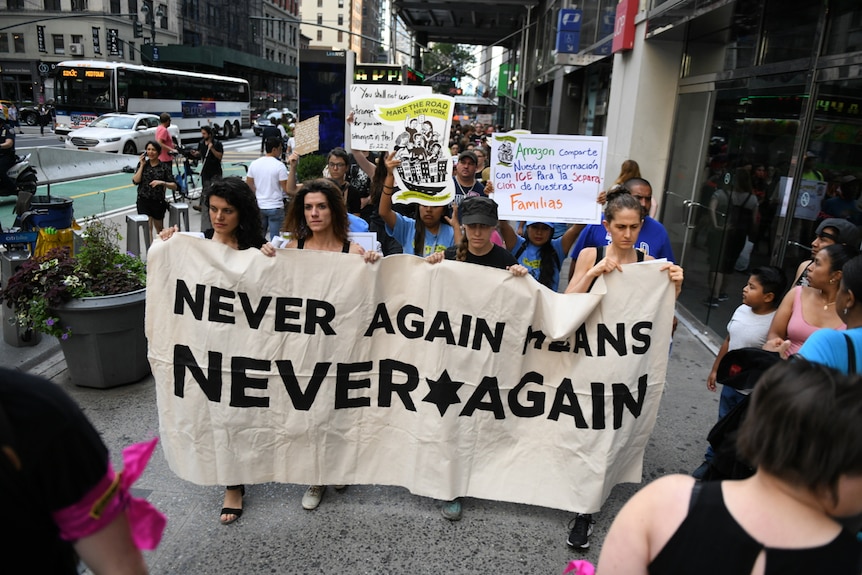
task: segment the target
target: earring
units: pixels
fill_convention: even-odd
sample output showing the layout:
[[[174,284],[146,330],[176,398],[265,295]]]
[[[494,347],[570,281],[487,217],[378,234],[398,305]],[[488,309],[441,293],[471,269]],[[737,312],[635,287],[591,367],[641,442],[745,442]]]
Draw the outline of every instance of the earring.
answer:
[[[843,310],[843,315],[846,316],[848,315],[849,311],[849,307],[845,307]]]
[[[830,279],[829,283],[832,284],[834,284],[834,278],[832,279]]]

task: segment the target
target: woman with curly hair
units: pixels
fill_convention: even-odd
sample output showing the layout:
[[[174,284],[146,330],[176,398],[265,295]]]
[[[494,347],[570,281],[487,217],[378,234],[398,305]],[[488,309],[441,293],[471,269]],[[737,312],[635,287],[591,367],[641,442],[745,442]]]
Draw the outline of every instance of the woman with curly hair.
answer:
[[[213,228],[204,232],[203,236],[238,250],[257,248],[267,255],[272,256],[275,252],[266,242],[262,227],[259,210],[255,194],[240,177],[228,177],[221,180],[214,181],[207,191],[204,200],[205,209],[208,209]],[[243,485],[226,486],[223,506],[220,513],[220,522],[225,525],[232,523],[242,516],[242,500],[245,490]],[[178,231],[178,226],[163,229],[158,236],[166,242]]]

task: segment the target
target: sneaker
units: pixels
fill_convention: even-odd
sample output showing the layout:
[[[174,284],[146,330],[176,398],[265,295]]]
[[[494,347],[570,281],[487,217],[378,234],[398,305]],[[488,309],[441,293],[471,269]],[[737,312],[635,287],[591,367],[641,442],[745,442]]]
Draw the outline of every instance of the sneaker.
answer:
[[[710,465],[708,461],[704,461],[695,471],[691,473],[692,477],[699,481],[702,480],[708,469]]]
[[[451,501],[445,502],[441,508],[441,513],[444,518],[450,521],[457,521],[461,519],[462,513],[461,498],[457,498]]]
[[[709,297],[702,301],[705,306],[713,308],[717,308],[719,305],[719,298]]]
[[[728,300],[729,299],[729,295],[726,293],[720,293],[717,298],[718,301],[720,302],[724,302]]]
[[[322,496],[326,489],[326,486],[318,485],[310,485],[307,489],[302,499],[302,507],[307,510],[312,510],[317,508],[321,502]]]
[[[333,488],[337,491],[341,491],[345,489],[346,489],[347,485],[333,485]]]
[[[578,514],[574,520],[566,544],[575,549],[588,549],[590,546],[589,538],[592,533],[592,526],[594,523],[591,514]]]

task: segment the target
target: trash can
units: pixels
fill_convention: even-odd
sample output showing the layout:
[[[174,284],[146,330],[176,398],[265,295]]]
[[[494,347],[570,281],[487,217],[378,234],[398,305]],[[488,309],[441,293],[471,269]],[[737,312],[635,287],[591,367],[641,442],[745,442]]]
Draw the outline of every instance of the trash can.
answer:
[[[42,195],[36,195],[31,198],[30,216],[27,223],[34,227],[41,228],[48,228],[65,229],[72,227],[73,213],[73,200],[67,197],[63,197]]]
[[[36,232],[14,232],[0,234],[0,243],[5,245],[6,251],[0,253],[0,287],[5,288],[6,284],[9,279],[23,263],[30,259],[30,251],[27,246],[31,242],[35,242]],[[0,321],[2,325],[3,338],[6,343],[14,347],[24,347],[37,345],[41,340],[41,332],[23,328],[15,322],[15,310],[4,304],[0,304]]]

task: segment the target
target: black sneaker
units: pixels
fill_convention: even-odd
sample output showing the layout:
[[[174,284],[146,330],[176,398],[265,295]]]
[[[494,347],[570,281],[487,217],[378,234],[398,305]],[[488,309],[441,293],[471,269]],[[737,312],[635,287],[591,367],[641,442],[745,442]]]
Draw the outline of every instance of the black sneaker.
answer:
[[[719,305],[719,298],[712,297],[708,297],[702,302],[705,306],[713,308],[717,308]]]
[[[728,300],[729,300],[729,295],[726,293],[720,293],[717,298],[718,301],[720,302],[724,302]]]
[[[592,532],[592,526],[594,522],[592,518],[591,514],[578,514],[573,521],[574,526],[570,521],[571,529],[567,541],[567,545],[576,549],[588,549],[590,546],[589,537]]]

